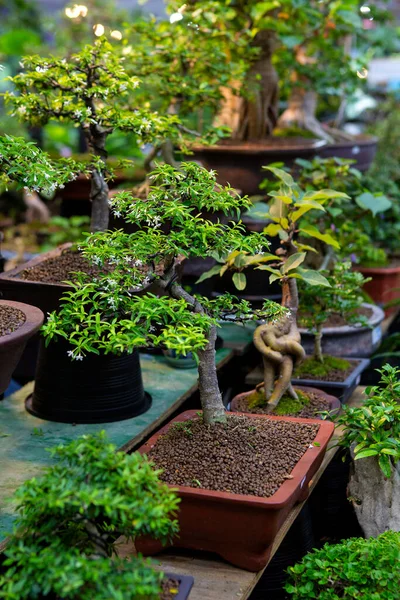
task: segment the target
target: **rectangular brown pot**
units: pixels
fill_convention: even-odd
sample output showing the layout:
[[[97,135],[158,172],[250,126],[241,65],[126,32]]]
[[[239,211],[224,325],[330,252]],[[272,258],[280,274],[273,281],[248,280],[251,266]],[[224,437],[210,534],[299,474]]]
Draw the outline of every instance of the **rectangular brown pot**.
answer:
[[[355,266],[356,270],[362,273],[366,278],[369,277],[372,279],[363,286],[364,291],[378,304],[383,305],[396,299],[400,299],[400,266],[375,267],[375,268],[370,267]],[[398,307],[394,306],[385,310],[386,317],[396,311]]]
[[[279,420],[318,424],[319,428],[315,441],[318,445],[309,447],[291,473],[292,479],[286,480],[274,494],[267,498],[180,486],[170,486],[178,490],[181,501],[178,517],[180,534],[169,544],[178,547],[214,552],[229,562],[241,568],[256,572],[263,568],[267,563],[274,539],[293,506],[308,497],[310,480],[321,465],[329,441],[335,429],[332,422],[308,419],[245,414],[247,418]],[[160,436],[166,433],[173,423],[185,421],[196,417],[197,411],[191,410],[180,414],[153,436],[138,451],[143,454],[148,453],[155,444]],[[163,549],[163,545],[158,541],[146,538],[136,542],[137,550],[145,555],[155,555]]]

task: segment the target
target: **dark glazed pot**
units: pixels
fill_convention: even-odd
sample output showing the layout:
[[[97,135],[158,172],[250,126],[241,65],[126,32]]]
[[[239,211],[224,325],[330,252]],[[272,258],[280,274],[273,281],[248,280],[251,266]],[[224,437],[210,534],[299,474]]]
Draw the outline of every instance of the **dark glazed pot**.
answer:
[[[218,182],[223,185],[229,184],[244,194],[253,195],[259,193],[259,184],[268,177],[268,173],[261,168],[273,162],[283,162],[287,167],[292,167],[297,158],[311,159],[318,154],[320,149],[325,145],[325,141],[296,137],[285,138],[277,137],[271,137],[261,141],[249,142],[239,142],[232,140],[226,140],[215,146],[198,146],[193,148],[194,154],[194,159],[200,161],[205,168],[216,170]]]
[[[372,314],[369,318],[369,325],[365,326],[355,326],[345,325],[338,327],[323,328],[322,349],[324,354],[335,356],[351,358],[369,358],[378,347],[382,338],[382,333],[381,324],[385,316],[383,310],[375,305],[365,303],[363,306],[371,308]],[[301,342],[306,354],[310,355],[313,353],[314,341],[314,335],[309,331],[303,328],[299,328],[301,335]]]
[[[145,412],[151,406],[151,397],[144,391],[138,351],[118,356],[110,354],[104,355],[87,354],[82,360],[71,360],[67,353],[71,348],[66,341],[51,342],[46,349],[43,339],[41,341],[33,394],[26,400],[26,408],[31,414],[46,420],[68,423],[97,423],[119,421],[137,416]]]
[[[318,445],[310,446],[292,471],[292,479],[287,479],[272,496],[265,498],[180,486],[170,486],[176,488],[181,500],[178,516],[179,524],[179,536],[170,544],[178,547],[215,552],[229,562],[243,569],[256,572],[265,566],[270,555],[272,544],[279,530],[294,504],[307,499],[309,483],[321,464],[329,441],[334,431],[333,422],[246,414],[247,419],[260,418],[318,424],[319,428],[315,441]],[[143,454],[148,453],[161,435],[165,434],[173,424],[195,418],[198,411],[192,410],[183,413],[172,420],[138,450]],[[135,541],[137,550],[145,555],[153,555],[158,553],[164,548],[161,542],[147,538]]]
[[[0,395],[2,395],[7,388],[10,382],[12,374],[16,367],[28,340],[39,330],[43,323],[44,317],[42,311],[35,307],[24,303],[2,300],[0,300],[0,305],[5,305],[20,310],[25,314],[26,318],[25,322],[16,330],[10,334],[0,337]]]
[[[336,144],[327,144],[318,151],[318,156],[325,158],[336,157],[344,159],[351,159],[356,161],[354,167],[363,172],[367,171],[370,167],[376,154],[378,141],[377,137],[366,135],[356,135],[353,140],[335,143]]]

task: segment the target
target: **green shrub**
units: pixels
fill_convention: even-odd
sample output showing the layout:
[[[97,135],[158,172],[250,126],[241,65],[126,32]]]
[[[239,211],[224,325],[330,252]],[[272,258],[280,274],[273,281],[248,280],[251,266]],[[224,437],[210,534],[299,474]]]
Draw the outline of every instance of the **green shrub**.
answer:
[[[322,549],[315,550],[304,557],[302,561],[289,569],[290,579],[284,588],[290,594],[293,600],[310,600],[316,598],[320,600],[395,600],[399,599],[400,573],[400,532],[388,531],[378,537],[369,539],[357,538],[348,539],[339,544],[325,544]]]

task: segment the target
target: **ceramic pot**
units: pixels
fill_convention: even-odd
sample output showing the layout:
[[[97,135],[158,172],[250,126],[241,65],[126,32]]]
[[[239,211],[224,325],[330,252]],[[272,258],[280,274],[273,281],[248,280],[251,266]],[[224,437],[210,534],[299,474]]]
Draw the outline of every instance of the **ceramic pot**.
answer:
[[[369,267],[355,266],[356,270],[362,273],[366,277],[370,277],[371,281],[367,282],[363,287],[366,293],[378,304],[383,305],[393,300],[398,299],[400,300],[400,264],[399,266],[387,267]],[[388,316],[399,309],[396,306],[385,309],[385,315]]]
[[[367,307],[371,309],[371,315],[368,320],[369,324],[365,326],[357,326],[345,325],[338,327],[329,327],[323,328],[322,348],[323,354],[342,357],[353,358],[369,358],[378,347],[382,338],[382,333],[381,324],[385,317],[383,310],[375,305],[364,303],[362,307]],[[301,342],[306,354],[310,355],[313,353],[314,341],[314,334],[303,328],[299,328],[301,335]]]
[[[334,431],[333,422],[246,414],[249,419],[266,419],[319,424],[319,429],[315,441],[318,445],[311,445],[291,472],[292,479],[286,480],[274,494],[267,498],[173,485],[181,499],[178,515],[179,525],[179,534],[170,545],[178,547],[214,552],[229,562],[241,568],[256,572],[262,569],[267,563],[274,539],[287,516],[294,505],[308,497],[308,487],[311,479],[321,465],[328,443]],[[140,453],[147,454],[158,440],[174,423],[187,421],[196,417],[198,411],[190,410],[177,416],[139,448]],[[135,541],[137,550],[145,555],[155,555],[164,548],[161,542],[147,538]]]
[[[7,388],[10,382],[12,374],[16,367],[28,340],[39,330],[42,325],[44,320],[44,316],[41,310],[33,306],[23,303],[5,300],[0,300],[0,305],[10,306],[21,311],[25,314],[26,320],[20,327],[10,334],[0,337],[0,395],[2,395]]]
[[[71,360],[67,353],[71,348],[66,340],[51,342],[47,348],[41,339],[33,394],[26,401],[26,408],[32,414],[40,418],[52,421],[68,423],[97,423],[119,421],[137,416],[145,412],[151,406],[151,397],[144,391],[138,351],[118,356],[111,354],[103,354],[97,355],[88,353],[82,360]]]
[[[377,150],[378,138],[374,136],[366,135],[356,135],[353,140],[345,141],[332,144],[325,144],[318,152],[318,156],[324,158],[337,157],[343,159],[351,159],[356,161],[353,166],[355,168],[363,172],[367,171],[371,165],[375,156]]]

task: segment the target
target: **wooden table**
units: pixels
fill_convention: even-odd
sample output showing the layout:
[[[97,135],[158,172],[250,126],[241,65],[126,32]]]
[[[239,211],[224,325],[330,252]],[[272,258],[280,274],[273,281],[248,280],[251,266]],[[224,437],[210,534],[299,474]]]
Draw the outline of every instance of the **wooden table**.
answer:
[[[169,550],[155,558],[159,564],[157,568],[164,571],[192,575],[194,579],[194,585],[190,595],[190,600],[247,600],[267,566],[257,573],[248,572],[233,566],[213,556],[211,557],[199,552],[179,550]],[[298,504],[293,508],[280,530],[273,545],[269,563],[275,554],[289,530],[304,506],[305,502]],[[320,468],[310,483],[310,494],[313,491],[325,470],[339,449],[334,446],[341,432],[336,430]],[[365,387],[359,385],[349,400],[348,405],[355,406],[361,404]],[[121,542],[119,548],[119,556],[128,556],[135,553],[134,545]]]

